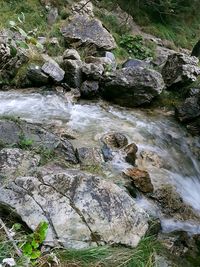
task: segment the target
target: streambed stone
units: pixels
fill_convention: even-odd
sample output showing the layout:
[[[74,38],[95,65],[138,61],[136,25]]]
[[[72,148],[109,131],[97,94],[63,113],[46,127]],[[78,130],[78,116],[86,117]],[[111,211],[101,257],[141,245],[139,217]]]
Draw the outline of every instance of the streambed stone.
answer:
[[[60,244],[68,248],[81,248],[106,244],[119,244],[136,247],[141,238],[144,236],[148,228],[147,217],[143,211],[137,204],[123,189],[112,183],[101,178],[96,177],[77,170],[68,169],[44,175],[39,178],[33,177],[19,177],[5,187],[0,189],[0,213],[2,208],[11,209],[20,216],[25,223],[32,229],[35,229],[40,221],[48,221],[49,227],[46,242],[52,246]]]

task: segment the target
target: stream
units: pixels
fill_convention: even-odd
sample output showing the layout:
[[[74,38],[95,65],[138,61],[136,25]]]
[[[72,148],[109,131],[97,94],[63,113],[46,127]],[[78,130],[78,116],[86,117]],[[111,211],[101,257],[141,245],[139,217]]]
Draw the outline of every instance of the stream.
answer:
[[[184,128],[179,125],[171,114],[160,110],[127,109],[112,105],[102,101],[99,102],[83,101],[73,104],[67,98],[55,93],[50,92],[46,92],[42,94],[34,92],[11,91],[0,93],[1,104],[0,107],[0,115],[13,115],[31,122],[65,127],[74,133],[77,139],[71,141],[75,147],[99,147],[99,141],[102,135],[108,132],[113,131],[119,132],[126,135],[130,143],[133,142],[137,144],[139,150],[138,155],[144,152],[154,156],[157,162],[144,162],[139,156],[137,162],[138,166],[147,170],[151,177],[154,188],[158,188],[162,184],[173,184],[186,203],[190,204],[197,213],[200,213],[200,164],[197,153],[200,148],[200,141],[197,137],[191,138]],[[163,231],[167,232],[175,230],[185,230],[192,234],[195,233],[200,233],[200,225],[194,223],[189,221],[185,222],[176,221],[173,218],[167,219],[160,215]],[[109,178],[114,179],[119,176],[122,170],[130,166],[120,156],[116,156],[111,163],[113,169],[106,169],[105,173]],[[138,196],[137,202],[145,209],[152,214],[159,213],[159,209],[145,197]]]

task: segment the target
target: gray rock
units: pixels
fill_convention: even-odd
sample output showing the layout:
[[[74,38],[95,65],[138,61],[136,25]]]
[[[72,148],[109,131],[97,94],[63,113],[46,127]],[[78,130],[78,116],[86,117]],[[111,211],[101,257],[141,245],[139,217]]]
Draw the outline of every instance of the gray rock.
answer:
[[[138,207],[137,203],[122,189],[116,185],[103,179],[75,170],[69,170],[45,175],[39,178],[33,177],[17,177],[14,182],[9,183],[5,188],[0,188],[0,208],[12,209],[30,228],[34,230],[40,221],[48,221],[49,227],[45,243],[53,246],[62,245],[68,248],[81,248],[106,244],[120,244],[132,247],[136,247],[141,238],[144,236],[148,228],[147,218],[142,209]]]
[[[77,149],[77,156],[81,165],[81,166],[86,167],[100,167],[101,163],[104,162],[103,157],[103,156],[100,149],[98,148],[89,148],[84,147]]]
[[[199,96],[195,96],[187,98],[183,104],[177,108],[176,109],[176,115],[179,119],[180,121],[185,122],[190,121],[200,116],[200,94]]]
[[[88,64],[85,63],[82,67],[82,72],[86,78],[86,79],[91,80],[100,80],[104,71],[104,69],[103,65],[99,64],[90,63]]]
[[[85,81],[81,86],[80,90],[81,94],[81,97],[87,99],[92,99],[98,97],[100,93],[99,90],[99,83],[96,81]]]
[[[116,69],[116,65],[115,67],[113,67],[113,63],[111,59],[107,57],[99,57],[89,56],[85,58],[85,62],[88,63],[92,63],[97,65],[99,64],[103,66],[106,71],[106,68],[109,68],[110,70],[114,70]]]
[[[138,148],[136,144],[134,143],[132,143],[128,145],[124,148],[124,152],[126,153],[125,160],[129,163],[133,165],[135,165],[136,155],[136,154],[138,150]]]
[[[79,42],[79,45],[91,44],[96,46],[96,48],[100,49],[111,50],[117,47],[114,39],[110,33],[104,28],[101,22],[97,19],[92,19],[87,16],[78,16],[80,15],[73,17],[69,24],[66,24],[68,25],[62,27],[61,31],[67,43],[71,44],[72,43]]]
[[[21,175],[32,175],[39,164],[40,162],[40,156],[36,155],[32,152],[23,150],[16,148],[7,148],[0,150],[0,183],[1,187],[5,182],[8,182],[8,180],[12,180],[15,177]]]
[[[32,64],[28,67],[27,71],[27,75],[26,73],[28,79],[32,82],[33,85],[40,86],[48,84],[49,80],[49,77],[44,73],[43,72],[40,66],[33,64]]]
[[[138,68],[136,67],[150,68],[150,64],[147,63],[147,62],[137,59],[129,59],[122,64],[122,68]]]
[[[58,11],[57,7],[52,7],[49,11],[47,18],[48,25],[53,25],[56,21],[58,17]]]
[[[94,17],[93,9],[93,5],[91,1],[86,0],[83,0],[79,1],[80,2],[74,4],[73,6],[72,4],[71,11],[74,16],[75,15],[83,15],[87,16]]]
[[[140,67],[135,68],[127,68],[121,69],[111,73],[105,77],[101,85],[102,89],[102,96],[106,99],[115,103],[119,104],[123,106],[133,107],[151,103],[154,97],[158,96],[162,91],[164,87],[164,82],[162,78],[161,74],[153,70]]]
[[[167,61],[162,70],[162,75],[167,87],[171,87],[177,85],[177,84],[182,85],[191,83],[195,81],[200,73],[200,69],[198,65],[199,60],[197,59],[199,58],[189,56],[185,54],[180,53],[176,53],[169,56]]]
[[[15,48],[15,44],[13,40],[13,44],[12,46],[5,43],[0,44],[0,85],[6,81],[10,82],[10,79],[14,78],[17,73],[17,72],[22,65],[27,62],[28,62],[28,58],[22,50],[23,49]]]
[[[50,77],[53,81],[57,82],[61,82],[64,78],[65,73],[63,69],[61,69],[57,63],[52,61],[50,62],[46,62],[42,67],[42,71]]]
[[[74,60],[79,60],[80,62],[81,58],[77,50],[73,49],[66,49],[63,54],[63,60],[69,59]]]
[[[64,60],[63,64],[63,68],[65,71],[65,80],[68,85],[73,88],[80,87],[82,82],[82,65],[83,65],[82,61],[78,60],[73,60],[67,59],[69,60]]]
[[[115,70],[117,66],[117,64],[115,56],[112,52],[107,51],[105,54],[105,57],[108,59],[113,63],[111,63],[112,67],[112,70]]]
[[[0,120],[0,142],[6,145],[20,145],[21,143],[25,143],[26,139],[31,141],[31,146],[36,148],[43,147],[47,149],[54,150],[59,154],[63,155],[64,159],[72,163],[77,163],[77,158],[76,158],[74,149],[72,145],[68,140],[64,138],[60,138],[54,134],[37,125],[32,124],[24,121],[18,121]]]

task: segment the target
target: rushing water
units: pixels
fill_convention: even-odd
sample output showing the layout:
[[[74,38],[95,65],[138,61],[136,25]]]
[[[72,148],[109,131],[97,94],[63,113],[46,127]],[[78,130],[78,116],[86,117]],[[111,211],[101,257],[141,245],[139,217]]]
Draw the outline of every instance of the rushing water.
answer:
[[[200,167],[199,162],[192,153],[191,146],[191,140],[195,149],[200,149],[200,143],[198,139],[191,139],[183,128],[173,119],[173,116],[167,115],[159,111],[150,112],[152,111],[133,109],[127,109],[109,105],[103,102],[95,103],[84,102],[76,104],[71,104],[65,97],[52,93],[38,94],[40,93],[22,93],[21,92],[0,92],[0,98],[1,102],[0,107],[0,115],[11,115],[18,116],[29,121],[42,123],[62,125],[74,131],[78,137],[74,144],[77,147],[85,146],[90,147],[98,146],[100,137],[105,133],[111,131],[116,131],[124,134],[128,137],[129,141],[137,144],[139,149],[138,155],[143,151],[154,154],[162,163],[162,167],[144,163],[146,168],[150,174],[155,188],[161,184],[171,183],[174,184],[186,203],[188,203],[198,212],[200,212]],[[190,232],[200,232],[200,225],[194,225],[190,222],[176,222],[172,219],[168,220],[163,220],[163,228],[167,231],[174,229],[184,229]],[[121,171],[128,166],[118,155],[112,162],[114,168]],[[141,206],[148,208],[149,202],[144,199],[139,199]],[[142,160],[137,163],[142,166]],[[155,210],[151,205],[150,209]]]

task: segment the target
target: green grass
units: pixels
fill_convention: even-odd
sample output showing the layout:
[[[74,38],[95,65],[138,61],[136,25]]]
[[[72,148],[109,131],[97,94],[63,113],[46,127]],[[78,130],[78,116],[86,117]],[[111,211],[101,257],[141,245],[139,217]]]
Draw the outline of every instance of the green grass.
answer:
[[[161,246],[154,237],[146,237],[142,239],[137,248],[133,249],[122,247],[114,247],[106,246],[89,249],[79,250],[65,250],[58,252],[58,256],[65,267],[67,263],[72,263],[77,264],[74,266],[87,267],[103,266],[108,267],[155,267],[154,254],[156,252],[160,252]]]
[[[23,26],[26,31],[29,31],[35,29],[33,28],[38,28],[38,32],[45,32],[47,26],[46,21],[46,13],[45,9],[41,5],[40,1],[38,0],[25,0],[27,1],[21,0],[0,0],[1,9],[0,24],[0,29],[3,28],[8,27],[8,24],[10,20],[18,21],[18,16],[20,16],[22,12],[25,16],[25,22]]]

